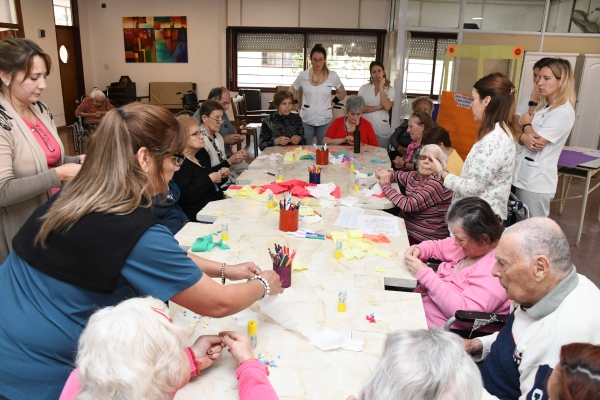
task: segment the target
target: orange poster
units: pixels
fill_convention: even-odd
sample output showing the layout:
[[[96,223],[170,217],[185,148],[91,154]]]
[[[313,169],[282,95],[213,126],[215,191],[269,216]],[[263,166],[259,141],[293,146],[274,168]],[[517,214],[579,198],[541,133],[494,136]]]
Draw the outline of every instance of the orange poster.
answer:
[[[441,98],[439,112],[436,122],[449,131],[453,147],[464,160],[477,139],[477,132],[481,123],[475,121],[471,112],[470,107],[472,100],[471,95],[452,92],[443,91]]]

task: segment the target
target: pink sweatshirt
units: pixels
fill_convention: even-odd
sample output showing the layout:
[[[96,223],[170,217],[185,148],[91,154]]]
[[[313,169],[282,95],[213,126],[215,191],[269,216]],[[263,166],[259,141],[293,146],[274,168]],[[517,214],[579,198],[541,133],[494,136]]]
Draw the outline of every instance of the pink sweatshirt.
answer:
[[[268,379],[265,367],[259,360],[249,360],[240,365],[236,372],[236,377],[239,381],[239,394],[240,400],[277,400],[279,399]],[[76,368],[70,375],[60,396],[60,400],[73,400],[82,390]]]
[[[463,310],[496,313],[508,313],[511,302],[507,298],[505,289],[500,285],[498,278],[492,276],[492,269],[496,261],[494,257],[496,249],[493,249],[472,265],[463,269],[457,274],[453,273],[458,262],[465,257],[462,247],[454,244],[454,237],[441,240],[433,241],[425,241],[417,245],[421,250],[421,260],[435,258],[442,261],[436,274],[430,267],[420,270],[415,277],[421,283],[414,291],[421,293],[427,321],[429,327],[438,327],[443,328],[447,320],[454,315],[456,311]],[[470,329],[469,327],[457,323],[452,326],[461,329]]]

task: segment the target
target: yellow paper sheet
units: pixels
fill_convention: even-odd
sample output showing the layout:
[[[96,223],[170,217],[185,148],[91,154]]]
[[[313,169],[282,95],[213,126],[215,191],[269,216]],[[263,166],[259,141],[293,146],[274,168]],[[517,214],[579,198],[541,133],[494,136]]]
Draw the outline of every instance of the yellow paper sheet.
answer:
[[[292,266],[292,272],[300,271],[304,270],[308,270],[308,267],[298,260],[294,260]]]
[[[299,148],[293,151],[287,152],[286,152],[283,159],[284,162],[290,162],[299,161],[302,156],[310,154],[310,152],[301,148]]]

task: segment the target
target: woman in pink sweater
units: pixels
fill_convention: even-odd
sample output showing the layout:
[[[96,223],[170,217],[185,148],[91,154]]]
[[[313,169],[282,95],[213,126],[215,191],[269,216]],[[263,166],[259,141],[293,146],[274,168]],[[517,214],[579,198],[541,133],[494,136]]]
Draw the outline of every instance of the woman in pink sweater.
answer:
[[[248,336],[235,332],[222,332],[218,335],[200,336],[192,346],[184,348],[183,344],[191,332],[187,329],[173,324],[165,304],[158,299],[147,297],[126,300],[114,307],[106,307],[94,313],[80,337],[76,362],[77,368],[71,372],[59,400],[76,400],[119,398],[134,399],[173,399],[177,391],[220,358],[223,347],[227,347],[238,365],[236,376],[239,381],[240,400],[274,400],[278,398],[267,377],[266,367],[254,357]]]
[[[477,197],[468,197],[453,204],[447,214],[446,219],[453,237],[435,241],[425,241],[408,249],[405,253],[406,263],[412,275],[416,277],[420,284],[414,292],[421,293],[427,321],[429,327],[443,327],[448,319],[453,316],[457,310],[464,310],[495,313],[508,313],[510,305],[505,290],[491,272],[495,262],[495,249],[502,234],[504,227],[487,202]],[[438,259],[442,261],[436,273],[423,262],[431,258]],[[471,329],[457,322],[452,328],[463,329]]]

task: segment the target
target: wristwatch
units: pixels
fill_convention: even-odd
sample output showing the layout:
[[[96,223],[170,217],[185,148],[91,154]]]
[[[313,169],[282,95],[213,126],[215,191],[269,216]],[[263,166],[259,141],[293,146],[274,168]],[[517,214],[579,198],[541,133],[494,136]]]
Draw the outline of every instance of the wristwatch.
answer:
[[[440,178],[442,178],[442,176],[444,172],[448,172],[447,169],[444,169],[440,170],[437,174],[437,176]]]
[[[537,106],[538,104],[538,103],[533,101],[529,101],[528,104],[528,106]]]

